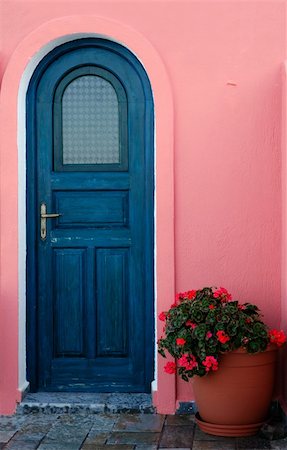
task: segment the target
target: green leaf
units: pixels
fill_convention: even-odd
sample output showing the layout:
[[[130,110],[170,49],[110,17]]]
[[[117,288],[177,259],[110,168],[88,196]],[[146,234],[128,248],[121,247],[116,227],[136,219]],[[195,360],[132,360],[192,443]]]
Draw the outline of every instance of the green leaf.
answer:
[[[201,324],[197,326],[194,331],[194,336],[198,339],[205,339],[206,331],[207,333],[207,328],[205,324]]]
[[[158,353],[165,358],[166,358],[166,356],[163,349],[159,348],[158,349]]]

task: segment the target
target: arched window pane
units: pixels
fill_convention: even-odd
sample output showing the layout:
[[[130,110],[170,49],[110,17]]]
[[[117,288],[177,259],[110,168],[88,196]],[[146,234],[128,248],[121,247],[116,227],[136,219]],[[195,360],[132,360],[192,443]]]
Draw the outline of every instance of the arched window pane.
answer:
[[[119,136],[119,108],[117,95],[114,88],[111,83],[101,77],[94,75],[86,75],[77,78],[68,85],[64,92],[62,100],[62,122],[63,144],[63,164],[116,164],[120,162]]]

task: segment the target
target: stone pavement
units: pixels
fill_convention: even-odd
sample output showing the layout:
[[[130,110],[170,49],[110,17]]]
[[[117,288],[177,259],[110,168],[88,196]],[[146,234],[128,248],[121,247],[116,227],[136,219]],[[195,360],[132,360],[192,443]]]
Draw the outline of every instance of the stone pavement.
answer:
[[[198,450],[244,450],[272,449],[276,450],[287,449],[287,438],[275,441],[268,441],[257,436],[246,438],[226,438],[210,436],[201,432],[195,424],[193,415],[182,415],[168,416],[153,414],[123,414],[101,413],[96,414],[89,412],[44,414],[43,412],[31,412],[27,414],[19,413],[9,417],[0,417],[0,449],[19,450],[76,450],[80,449],[87,450],[153,450],[157,449]]]

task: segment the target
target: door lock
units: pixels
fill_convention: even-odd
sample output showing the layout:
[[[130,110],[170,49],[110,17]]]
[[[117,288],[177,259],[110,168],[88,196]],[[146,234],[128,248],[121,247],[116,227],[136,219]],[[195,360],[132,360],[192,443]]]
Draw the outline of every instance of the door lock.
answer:
[[[47,219],[51,218],[51,219],[60,217],[61,215],[62,214],[54,213],[47,213],[47,208],[45,203],[42,203],[40,209],[40,223],[41,239],[44,240],[46,239],[47,233]]]

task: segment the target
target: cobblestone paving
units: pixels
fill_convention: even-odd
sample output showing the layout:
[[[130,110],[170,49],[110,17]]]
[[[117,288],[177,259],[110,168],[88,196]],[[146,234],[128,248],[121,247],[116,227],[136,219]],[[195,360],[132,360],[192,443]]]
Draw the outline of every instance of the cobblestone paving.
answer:
[[[193,415],[183,415],[167,416],[152,414],[129,414],[95,413],[44,414],[40,412],[25,414],[17,414],[11,417],[0,417],[0,449],[19,450],[107,450],[170,450],[174,449],[181,450],[250,450],[269,449],[278,450],[287,449],[287,438],[275,441],[268,441],[257,436],[245,438],[225,438],[208,435],[200,431],[195,424]]]

